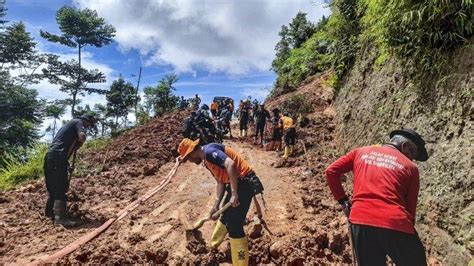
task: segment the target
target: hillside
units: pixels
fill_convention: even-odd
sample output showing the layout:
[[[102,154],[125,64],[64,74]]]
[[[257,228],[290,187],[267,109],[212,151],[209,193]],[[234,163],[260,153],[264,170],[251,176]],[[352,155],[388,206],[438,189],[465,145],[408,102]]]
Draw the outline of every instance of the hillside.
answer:
[[[336,141],[339,152],[345,152],[354,147],[387,141],[387,132],[404,126],[416,129],[426,140],[430,159],[424,163],[418,163],[421,177],[421,185],[417,219],[417,228],[427,246],[447,264],[466,264],[473,255],[474,250],[472,228],[473,222],[472,213],[474,212],[473,193],[474,188],[472,166],[473,151],[472,146],[472,123],[473,111],[472,106],[474,82],[474,47],[471,39],[471,44],[453,54],[448,64],[445,76],[439,79],[434,76],[432,80],[427,80],[425,84],[433,84],[421,93],[416,88],[400,61],[392,58],[381,66],[376,66],[374,52],[368,51],[358,56],[356,65],[349,73],[334,102],[336,113]]]

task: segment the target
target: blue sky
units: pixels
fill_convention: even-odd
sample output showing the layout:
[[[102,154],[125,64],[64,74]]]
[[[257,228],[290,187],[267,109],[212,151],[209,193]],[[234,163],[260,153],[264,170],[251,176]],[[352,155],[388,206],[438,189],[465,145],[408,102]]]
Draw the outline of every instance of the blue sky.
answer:
[[[48,43],[39,36],[40,29],[54,33],[60,33],[55,20],[55,11],[63,5],[94,9],[117,29],[117,35],[113,44],[101,48],[85,47],[83,59],[86,68],[97,68],[107,75],[107,82],[96,87],[107,88],[120,74],[135,85],[137,80],[132,74],[138,74],[139,67],[143,66],[141,89],[149,85],[154,85],[166,74],[175,73],[179,75],[176,94],[190,97],[197,92],[206,103],[214,96],[230,96],[237,101],[250,95],[263,101],[275,81],[275,74],[269,70],[274,54],[273,48],[278,40],[278,33],[282,24],[288,24],[298,11],[307,12],[309,19],[316,21],[323,15],[328,15],[329,11],[321,2],[313,0],[262,0],[258,1],[242,0],[178,0],[174,1],[144,0],[125,1],[119,0],[75,0],[71,1],[55,0],[6,0],[7,18],[10,22],[23,21],[38,44],[38,51],[60,54],[65,59],[76,58],[76,51],[57,44]],[[41,98],[52,99],[67,97],[56,87],[44,81],[35,86]],[[84,98],[82,104],[93,104],[104,101],[104,96],[92,95]]]

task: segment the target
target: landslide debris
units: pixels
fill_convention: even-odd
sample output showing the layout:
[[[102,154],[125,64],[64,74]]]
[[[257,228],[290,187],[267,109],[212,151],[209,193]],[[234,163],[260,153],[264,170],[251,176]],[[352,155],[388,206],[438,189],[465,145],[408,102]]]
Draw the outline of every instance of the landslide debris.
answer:
[[[67,230],[59,226],[54,226],[51,221],[42,215],[47,197],[47,193],[43,180],[34,181],[15,190],[0,192],[0,258],[3,263],[9,263],[17,261],[28,262],[41,255],[49,254],[103,223],[120,209],[138,198],[145,188],[146,179],[152,177],[162,165],[172,160],[180,140],[181,123],[187,114],[185,110],[154,119],[146,125],[137,127],[112,140],[108,146],[102,149],[91,151],[85,154],[78,153],[78,159],[76,166],[77,171],[71,181],[69,194],[69,211],[72,217],[80,221],[81,225],[73,230]],[[132,254],[120,247],[103,247],[103,252],[87,250],[81,251],[74,261],[91,263],[114,262],[126,263],[151,261],[162,262],[168,255],[161,251],[149,251]],[[141,240],[141,236],[137,235],[131,237],[129,241],[133,243]]]

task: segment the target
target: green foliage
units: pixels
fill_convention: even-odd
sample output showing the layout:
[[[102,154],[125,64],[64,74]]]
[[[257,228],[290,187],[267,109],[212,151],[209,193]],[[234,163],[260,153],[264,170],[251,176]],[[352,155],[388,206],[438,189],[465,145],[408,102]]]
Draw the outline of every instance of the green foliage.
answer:
[[[158,85],[154,87],[149,86],[144,88],[145,97],[145,101],[147,105],[152,107],[154,112],[155,116],[160,116],[173,110],[175,110],[179,100],[179,98],[173,94],[174,89],[173,84],[178,81],[178,76],[174,74],[172,75],[168,75],[159,81]]]
[[[42,37],[52,42],[59,43],[71,47],[83,47],[87,45],[91,45],[97,47],[101,47],[112,42],[116,31],[114,27],[105,23],[104,19],[99,17],[96,11],[88,9],[81,10],[67,6],[63,6],[56,12],[56,20],[63,35],[57,35],[42,31],[40,32]]]
[[[281,107],[282,111],[287,111],[293,115],[291,116],[304,116],[312,112],[314,109],[310,100],[306,98],[303,94],[297,94],[292,96],[281,104]]]
[[[76,107],[80,102],[79,96],[85,96],[85,93],[94,93],[105,94],[105,90],[98,89],[87,86],[90,83],[102,83],[106,81],[103,73],[96,69],[92,70],[87,70],[81,67],[75,60],[71,60],[64,62],[60,61],[57,55],[49,57],[48,62],[48,66],[42,70],[44,77],[48,79],[50,83],[60,85],[60,90],[68,94],[70,98],[68,102],[71,106],[71,115],[74,117],[78,115],[75,111]],[[78,87],[77,80],[81,78],[81,84]]]
[[[8,151],[15,147],[25,147],[34,141],[39,138],[36,128],[41,124],[42,112],[41,114],[42,103],[36,99],[37,93],[35,90],[13,85],[6,80],[0,78],[0,110],[2,110],[0,113],[0,158]]]
[[[54,138],[56,132],[57,124],[57,120],[59,119],[65,114],[66,110],[66,104],[64,101],[60,100],[54,100],[56,101],[51,101],[45,106],[44,115],[47,118],[53,118],[53,124],[48,127],[52,133],[52,138]]]
[[[136,92],[134,86],[130,82],[126,82],[121,76],[119,79],[114,81],[111,86],[109,91],[106,93],[107,107],[107,111],[108,115],[115,117],[115,123],[118,124],[118,118],[124,118],[126,119],[130,109],[135,106],[137,99]]]
[[[149,105],[145,103],[146,104],[140,104],[137,106],[136,113],[137,124],[139,125],[143,125],[149,122],[151,118],[150,116],[151,110],[152,109]]]
[[[332,13],[328,19],[324,18],[314,27],[314,34],[299,46],[292,46],[291,27],[283,26],[280,35],[281,39],[276,46],[276,56],[272,64],[272,69],[277,73],[277,81],[272,95],[276,95],[290,91],[310,75],[332,67],[336,74],[336,90],[356,59],[356,55],[370,50],[378,52],[378,57],[375,61],[376,66],[382,65],[392,56],[397,56],[402,62],[406,64],[412,73],[411,78],[422,88],[430,87],[421,84],[427,80],[432,80],[433,75],[440,76],[440,71],[446,67],[446,63],[451,53],[467,43],[467,40],[473,36],[474,8],[472,0],[459,0],[455,1],[439,0],[411,0],[389,1],[367,0],[334,0],[329,2]]]
[[[4,20],[3,19],[3,18],[6,14],[7,9],[5,7],[5,0],[0,0],[0,29],[3,29],[3,25],[8,21]]]
[[[31,59],[35,52],[35,48],[36,44],[33,39],[30,35],[26,30],[25,26],[22,22],[18,22],[6,27],[5,32],[0,34],[0,64],[2,64],[2,69],[4,64],[13,64],[11,65],[22,63],[23,61]]]
[[[299,12],[288,26],[283,25],[278,35],[282,38],[275,47],[276,55],[272,63],[272,68],[280,77],[277,81],[277,86],[283,87],[285,92],[292,84],[294,77],[289,77],[288,76],[289,69],[296,63],[300,63],[305,59],[299,58],[295,59],[293,58],[291,63],[286,61],[293,55],[292,50],[296,50],[303,46],[306,41],[311,37],[317,28],[314,24],[307,20],[306,13]],[[299,79],[298,76],[305,75],[296,70],[292,72],[297,72],[296,79]],[[307,66],[302,66],[302,71],[307,73]],[[327,20],[323,17],[322,21]],[[294,76],[294,73],[290,75]]]
[[[116,31],[114,27],[105,23],[103,18],[98,17],[97,12],[89,9],[82,10],[67,6],[63,6],[56,12],[56,20],[62,33],[61,35],[52,34],[48,32],[40,31],[41,36],[51,42],[58,43],[70,47],[78,47],[78,61],[71,60],[66,62],[60,62],[56,56],[48,60],[48,68],[43,71],[44,75],[49,79],[51,83],[61,85],[61,90],[68,93],[71,97],[71,115],[75,117],[75,107],[79,102],[77,98],[78,94],[82,96],[84,92],[93,93],[106,93],[102,90],[88,87],[88,83],[98,83],[105,82],[104,74],[96,70],[89,71],[81,67],[81,52],[82,48],[88,45],[99,47],[112,43]]]
[[[0,190],[3,190],[11,188],[25,181],[37,179],[41,178],[43,175],[43,171],[44,157],[47,151],[47,145],[43,143],[38,143],[26,148],[20,148],[6,154],[2,158],[4,167],[0,169]]]

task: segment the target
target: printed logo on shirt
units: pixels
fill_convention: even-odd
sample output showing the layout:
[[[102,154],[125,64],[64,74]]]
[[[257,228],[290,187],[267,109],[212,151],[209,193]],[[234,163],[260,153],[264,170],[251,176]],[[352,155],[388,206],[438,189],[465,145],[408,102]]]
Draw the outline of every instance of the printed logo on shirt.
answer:
[[[216,159],[218,155],[217,152],[213,152],[212,155],[213,158]]]
[[[368,165],[373,165],[377,167],[380,167],[393,170],[398,169],[402,170],[404,167],[403,165],[397,162],[398,158],[398,157],[378,152],[373,151],[369,153],[371,154],[362,154],[361,159]]]

